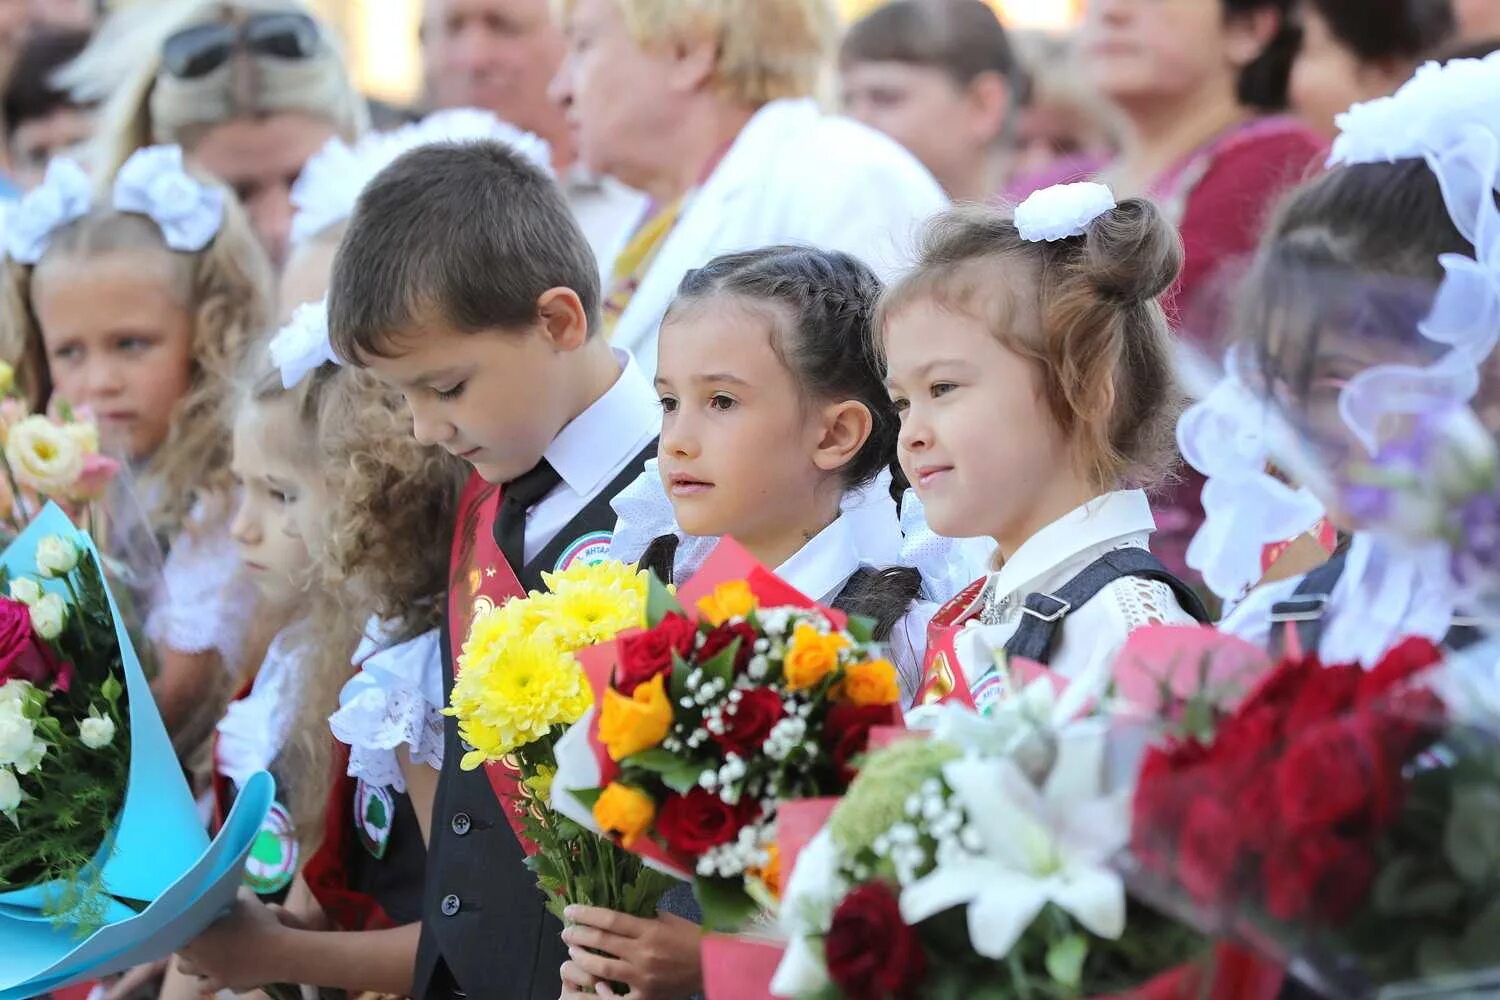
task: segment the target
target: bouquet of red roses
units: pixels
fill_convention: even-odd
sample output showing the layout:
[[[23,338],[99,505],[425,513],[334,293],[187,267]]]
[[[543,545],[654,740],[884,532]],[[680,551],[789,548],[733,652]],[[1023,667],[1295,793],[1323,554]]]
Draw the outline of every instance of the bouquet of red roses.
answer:
[[[753,562],[740,547],[726,540],[678,596],[654,580],[648,604],[648,629],[580,653],[596,693],[597,711],[582,723],[597,765],[600,787],[580,791],[559,774],[558,783],[590,808],[596,826],[631,850],[694,881],[708,928],[735,929],[773,902],[777,868],[775,834],[777,801],[839,794],[847,788],[872,728],[900,723],[900,693],[895,668],[872,647],[869,623],[817,605]]]
[[[1430,983],[1445,976],[1500,966],[1500,715],[1484,712],[1482,699],[1456,695],[1456,673],[1441,666],[1441,652],[1423,639],[1410,639],[1393,648],[1372,671],[1353,665],[1326,666],[1311,658],[1284,660],[1207,740],[1187,738],[1148,751],[1136,789],[1128,870],[1134,889],[1169,905],[1207,931],[1237,935],[1288,964],[1293,972],[1331,996],[1363,996],[1380,986],[1412,980]]]

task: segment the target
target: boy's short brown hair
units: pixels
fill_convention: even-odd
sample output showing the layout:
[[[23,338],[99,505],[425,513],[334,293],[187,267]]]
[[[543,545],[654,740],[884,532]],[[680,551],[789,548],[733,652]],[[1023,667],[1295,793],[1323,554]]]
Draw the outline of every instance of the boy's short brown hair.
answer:
[[[387,357],[399,352],[398,340],[418,322],[436,320],[463,332],[526,327],[537,319],[537,299],[550,288],[571,288],[581,300],[592,332],[599,327],[600,278],[597,263],[556,182],[524,157],[497,141],[436,143],[407,152],[382,171],[362,192],[335,259],[328,300],[330,339],[340,357],[359,366],[369,357]]]

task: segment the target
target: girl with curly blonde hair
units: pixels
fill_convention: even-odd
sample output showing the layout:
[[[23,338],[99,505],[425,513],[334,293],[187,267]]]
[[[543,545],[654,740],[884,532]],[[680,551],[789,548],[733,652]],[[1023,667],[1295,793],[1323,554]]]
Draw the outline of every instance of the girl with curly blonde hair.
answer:
[[[285,791],[295,844],[310,846],[285,913],[250,898],[183,951],[181,971],[199,978],[199,988],[250,989],[279,981],[396,995],[409,994],[417,947],[428,827],[442,754],[442,669],[438,640],[457,497],[467,467],[460,460],[415,442],[403,399],[361,371],[345,370],[328,360],[325,311],[319,304],[301,308],[270,347],[277,369],[262,367],[240,405],[235,427],[235,465],[244,480],[236,536],[252,569],[276,562],[293,585],[274,649],[284,644],[292,661],[284,665],[268,657],[253,689],[225,719],[234,737],[237,717],[278,720],[255,731],[266,735],[258,758],[292,783]]]
[[[195,746],[217,717],[211,708],[246,658],[253,601],[228,532],[230,438],[224,411],[233,372],[250,340],[268,325],[273,306],[270,266],[233,197],[222,185],[187,171],[177,146],[140,149],[98,193],[80,167],[68,160],[54,161],[42,186],[27,196],[8,223],[0,315],[0,357],[16,366],[20,387],[36,411],[61,402],[93,412],[108,448],[127,460],[149,506],[149,533],[169,548],[164,578],[150,596],[146,633],[155,645],[159,670],[152,690],[179,748]]]

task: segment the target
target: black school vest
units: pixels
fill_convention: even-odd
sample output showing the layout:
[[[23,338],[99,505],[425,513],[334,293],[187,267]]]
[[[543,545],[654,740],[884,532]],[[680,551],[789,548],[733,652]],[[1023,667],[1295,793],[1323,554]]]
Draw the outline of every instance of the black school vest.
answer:
[[[559,970],[568,953],[560,938],[562,925],[547,912],[534,874],[525,867],[525,854],[483,770],[464,771],[459,767],[464,751],[454,718],[445,719],[444,765],[438,786],[429,843],[422,929],[412,997],[434,1000],[467,997],[476,1000],[555,1000],[561,989]],[[610,500],[638,476],[658,448],[654,440],[516,575],[524,590],[542,589],[542,577],[579,550],[602,544],[616,523]],[[455,665],[448,628],[441,629],[445,701],[451,696]],[[496,524],[477,525],[478,530],[493,532]]]

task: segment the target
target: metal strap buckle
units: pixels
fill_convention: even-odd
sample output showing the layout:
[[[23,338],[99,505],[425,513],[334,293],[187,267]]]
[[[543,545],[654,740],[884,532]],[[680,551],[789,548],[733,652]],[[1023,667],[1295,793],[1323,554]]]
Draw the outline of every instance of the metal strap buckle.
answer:
[[[1297,596],[1273,606],[1267,619],[1273,624],[1286,623],[1295,623],[1321,620],[1329,600],[1329,594],[1307,594]]]
[[[1045,623],[1057,622],[1071,611],[1071,605],[1067,602],[1049,594],[1043,593],[1034,593],[1028,596],[1023,610],[1024,614],[1029,615]],[[1053,606],[1051,610],[1039,610],[1031,606],[1032,600],[1038,600],[1044,602],[1050,602]]]

